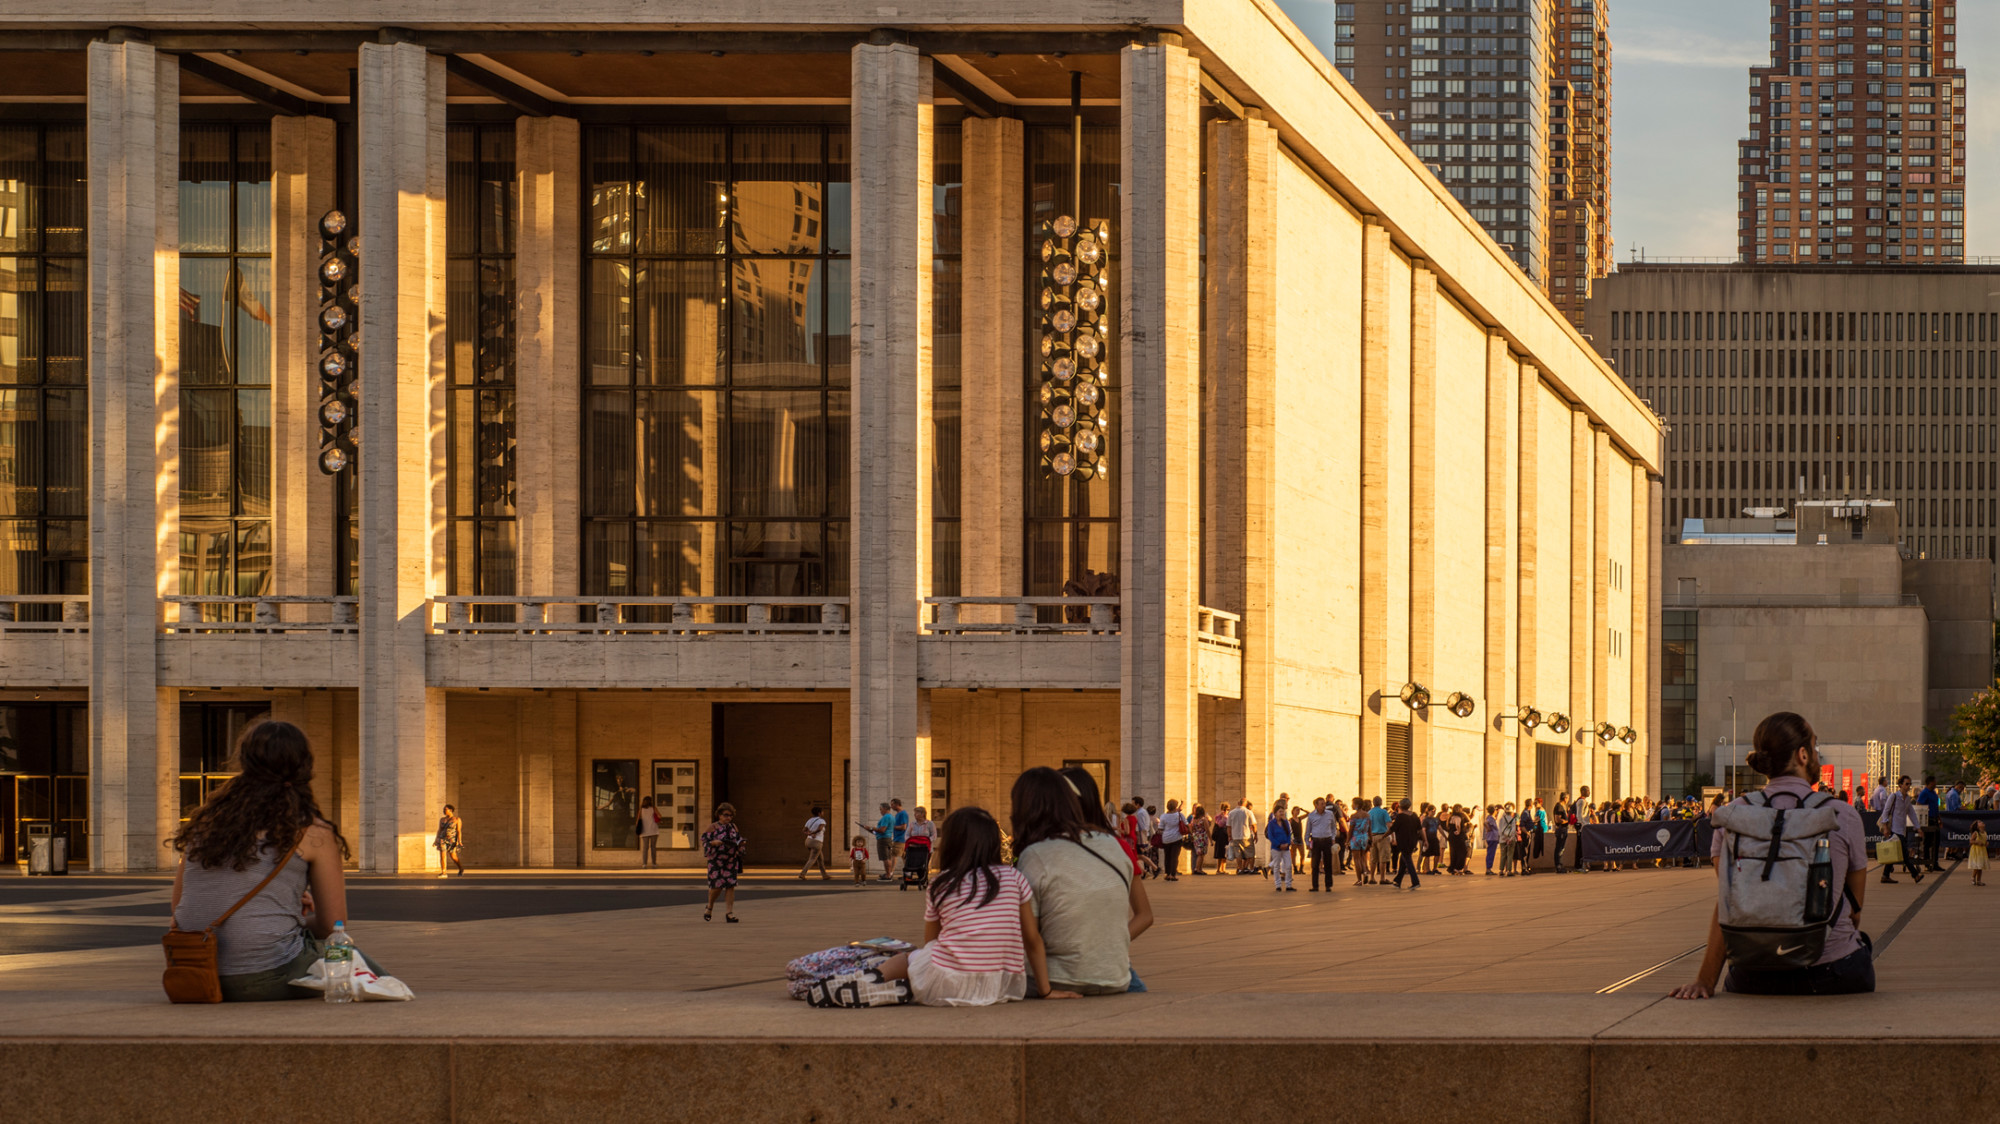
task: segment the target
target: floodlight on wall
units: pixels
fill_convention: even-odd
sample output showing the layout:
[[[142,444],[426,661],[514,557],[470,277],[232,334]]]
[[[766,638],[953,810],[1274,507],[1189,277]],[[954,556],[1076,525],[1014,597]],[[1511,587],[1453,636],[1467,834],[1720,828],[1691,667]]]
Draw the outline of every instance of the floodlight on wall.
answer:
[[[1568,716],[1559,712],[1550,713],[1547,724],[1551,732],[1560,735],[1568,733],[1570,728],[1570,720]]]
[[[1454,715],[1461,718],[1469,717],[1476,708],[1476,700],[1470,695],[1463,692],[1453,692],[1447,698],[1446,707]]]
[[[1519,708],[1516,717],[1524,730],[1532,731],[1542,724],[1543,716],[1541,712],[1530,706],[1523,705]]]
[[[1637,733],[1631,726],[1623,726],[1617,732],[1618,739],[1629,745],[1633,744],[1636,740]]]
[[[1083,224],[1070,214],[1040,223],[1038,234],[1043,267],[1040,276],[1040,432],[1037,439],[1043,469],[1052,476],[1091,479],[1108,474],[1109,420],[1105,413],[1109,344],[1109,223],[1095,218]]]
[[[1430,703],[1430,691],[1424,686],[1413,681],[1404,683],[1399,692],[1399,698],[1410,710],[1421,710],[1427,708]]]
[[[350,233],[352,224],[345,213],[335,208],[320,218],[321,251],[315,273],[323,299],[317,318],[320,331],[320,395],[317,413],[320,423],[319,469],[326,475],[337,475],[354,464],[356,455],[360,331],[358,269],[359,237]]]
[[[1608,743],[1616,738],[1617,732],[1616,728],[1608,722],[1599,722],[1592,731],[1600,743]]]

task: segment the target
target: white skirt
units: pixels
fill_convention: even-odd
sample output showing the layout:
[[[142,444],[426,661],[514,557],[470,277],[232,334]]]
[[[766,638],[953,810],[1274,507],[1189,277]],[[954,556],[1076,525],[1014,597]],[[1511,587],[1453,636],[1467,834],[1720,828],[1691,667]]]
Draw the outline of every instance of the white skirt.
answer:
[[[1001,971],[967,972],[937,965],[932,962],[932,949],[928,946],[910,952],[908,974],[913,996],[918,1004],[934,1006],[984,1006],[1026,999],[1026,976],[1024,972]]]

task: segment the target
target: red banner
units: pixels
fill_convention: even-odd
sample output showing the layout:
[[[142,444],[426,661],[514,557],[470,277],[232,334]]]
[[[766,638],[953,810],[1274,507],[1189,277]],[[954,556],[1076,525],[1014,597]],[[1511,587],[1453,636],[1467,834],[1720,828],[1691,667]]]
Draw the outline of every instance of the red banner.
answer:
[[[1821,781],[1830,791],[1834,785],[1836,771],[1834,765],[1823,763],[1821,773]]]
[[[1853,771],[1850,769],[1841,769],[1841,787],[1843,791],[1851,792],[1853,789]]]

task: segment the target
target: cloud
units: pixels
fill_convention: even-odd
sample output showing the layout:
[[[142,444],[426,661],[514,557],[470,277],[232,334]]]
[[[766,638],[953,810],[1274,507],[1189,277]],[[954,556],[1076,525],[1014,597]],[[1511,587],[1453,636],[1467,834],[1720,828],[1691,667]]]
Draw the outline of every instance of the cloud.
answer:
[[[1613,28],[1614,62],[1635,61],[1694,68],[1743,70],[1768,63],[1768,55],[1749,49],[1749,45],[1737,39],[1724,39],[1686,31],[1648,30],[1620,37]]]

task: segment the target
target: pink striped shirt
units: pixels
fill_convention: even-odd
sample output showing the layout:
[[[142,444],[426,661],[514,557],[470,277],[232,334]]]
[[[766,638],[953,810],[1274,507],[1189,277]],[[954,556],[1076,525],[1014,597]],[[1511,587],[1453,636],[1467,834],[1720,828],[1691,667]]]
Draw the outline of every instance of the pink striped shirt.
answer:
[[[990,903],[979,905],[989,884],[984,872],[974,872],[941,904],[927,897],[925,920],[941,923],[940,936],[930,946],[933,965],[963,972],[1026,971],[1020,919],[1021,906],[1032,902],[1032,892],[1026,879],[1010,865],[984,868],[998,878],[999,890]]]

